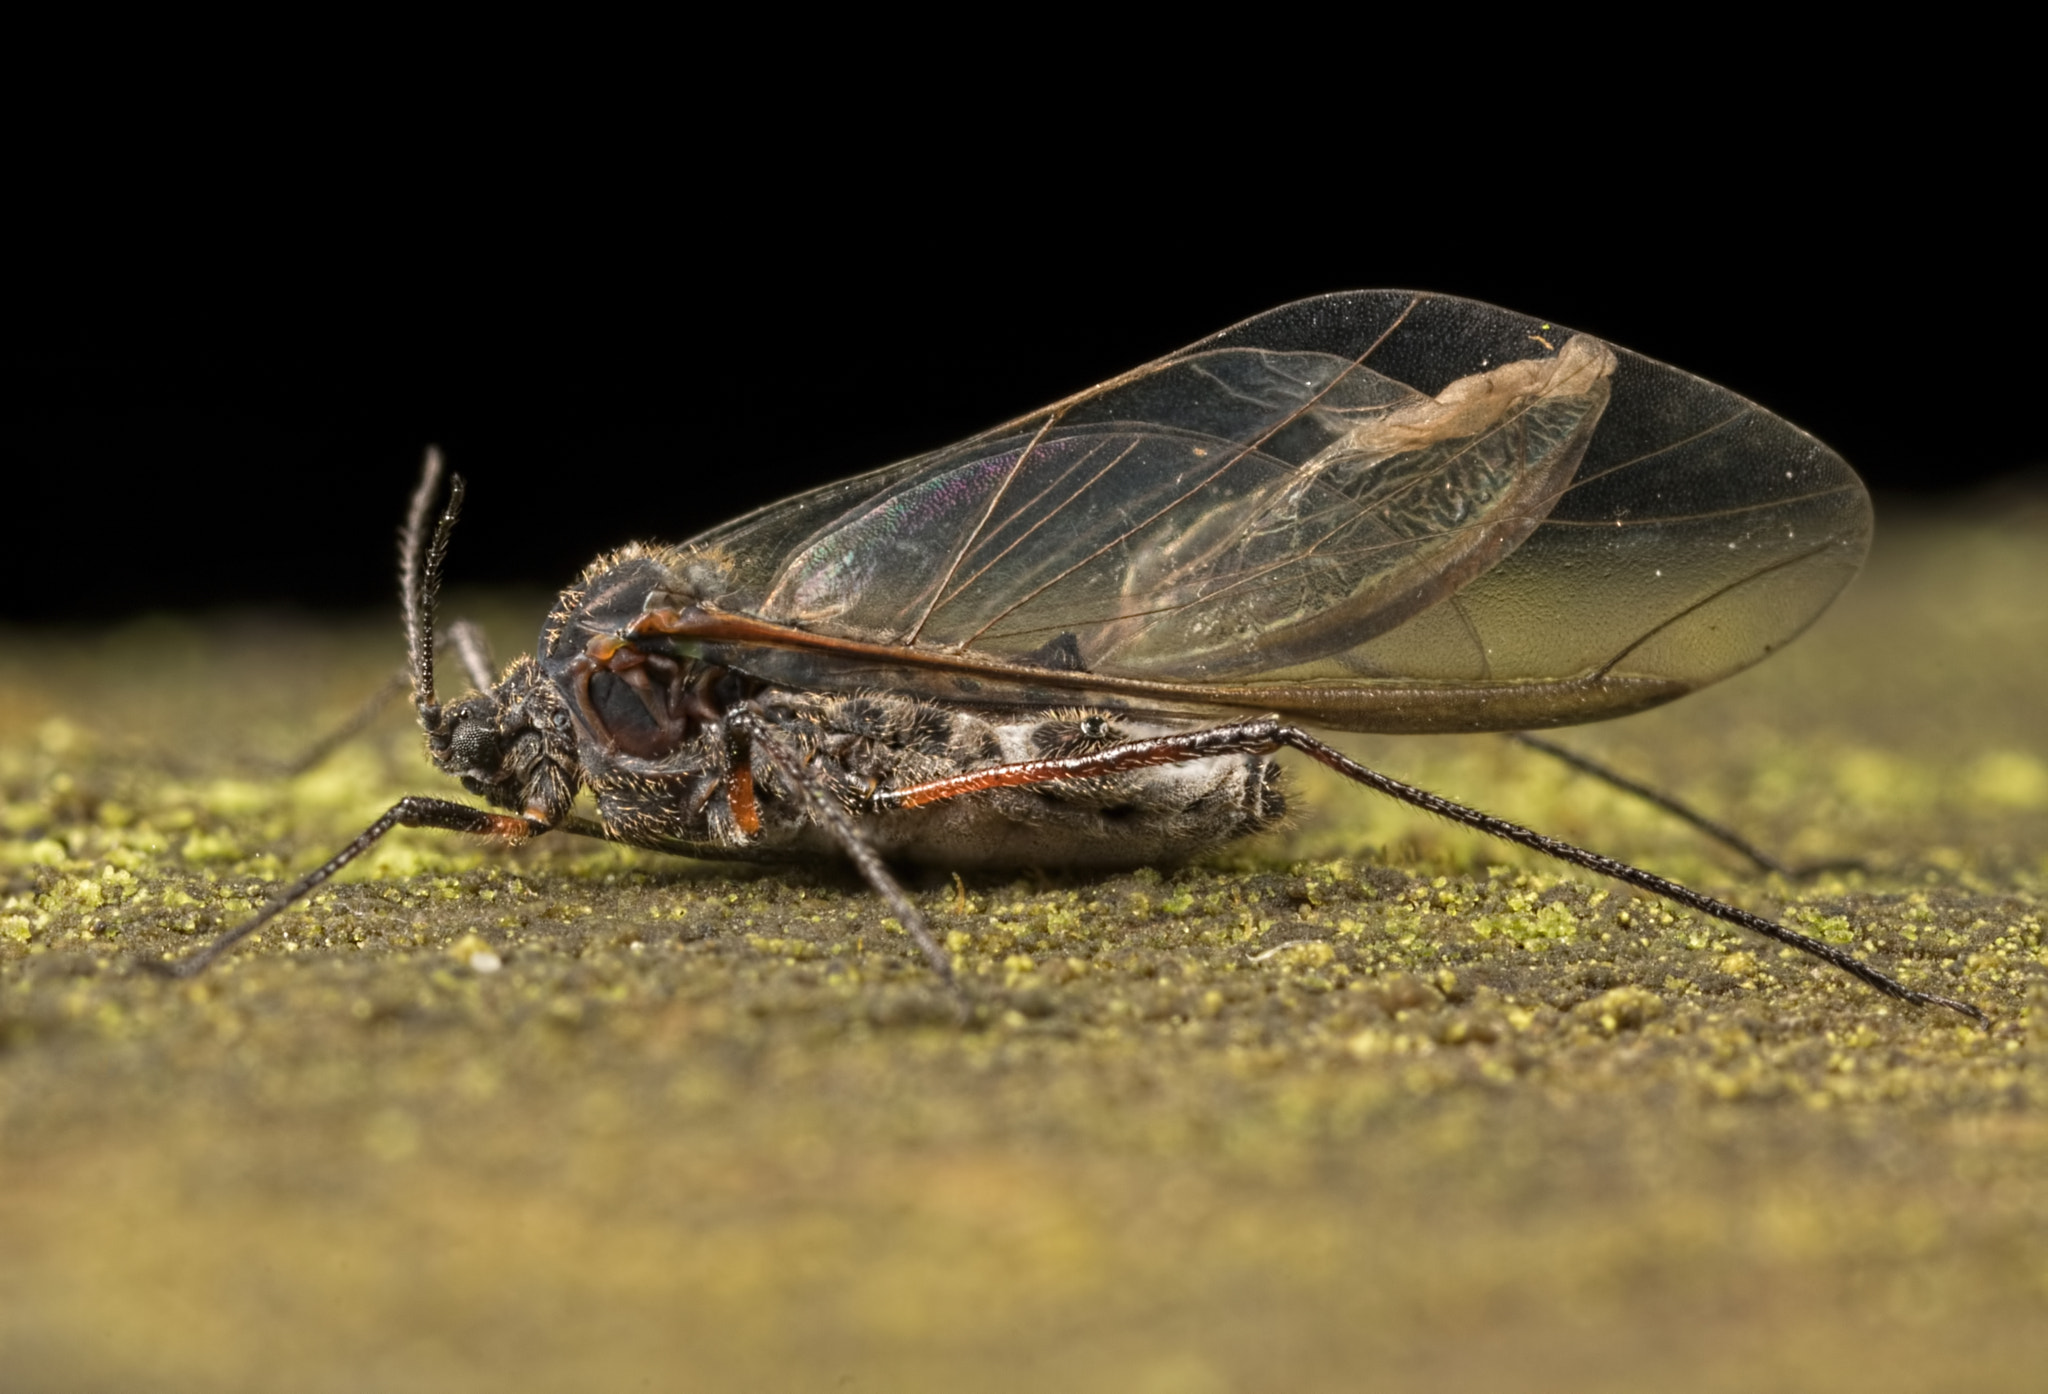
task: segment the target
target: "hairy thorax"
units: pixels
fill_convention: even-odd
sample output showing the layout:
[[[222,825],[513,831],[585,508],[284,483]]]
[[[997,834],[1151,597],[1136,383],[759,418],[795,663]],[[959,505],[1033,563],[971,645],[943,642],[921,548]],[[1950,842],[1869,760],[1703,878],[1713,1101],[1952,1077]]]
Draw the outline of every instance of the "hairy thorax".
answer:
[[[862,833],[883,856],[953,867],[1121,867],[1185,859],[1274,824],[1286,811],[1277,768],[1270,756],[1228,755],[1093,778],[999,789],[922,808],[856,816]],[[1184,727],[1088,709],[990,715],[890,694],[835,696],[770,690],[753,697],[753,708],[807,754],[811,770],[853,810],[874,793],[1016,762],[1079,755],[1133,738],[1162,735]],[[747,832],[733,808],[734,759],[723,727],[714,719],[664,758],[614,757],[591,783],[600,820],[612,836],[637,845],[707,856],[773,858],[833,855],[836,846],[811,815],[804,800],[759,751],[748,752],[746,772],[754,794],[758,831]]]
[[[806,690],[773,683],[636,627],[649,611],[690,602],[724,584],[717,559],[684,549],[635,548],[600,559],[562,598],[543,631],[540,661],[575,724],[579,766],[607,835],[631,844],[690,855],[766,859],[838,855],[841,847],[818,821],[818,810],[771,757],[743,735],[748,721],[768,728],[857,822],[860,836],[884,857],[957,867],[1118,867],[1182,860],[1274,824],[1285,809],[1271,755],[1218,755],[1093,777],[993,788],[919,808],[866,811],[873,795],[998,766],[1083,755],[1135,738],[1165,735],[1200,725],[1101,708],[981,706],[892,691]]]

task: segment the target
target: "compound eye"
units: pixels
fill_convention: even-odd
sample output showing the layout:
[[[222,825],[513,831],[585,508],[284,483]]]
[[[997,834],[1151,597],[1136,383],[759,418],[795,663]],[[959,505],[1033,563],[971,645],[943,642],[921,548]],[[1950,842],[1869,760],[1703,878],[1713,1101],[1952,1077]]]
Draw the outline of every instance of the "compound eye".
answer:
[[[483,776],[495,774],[501,766],[504,753],[502,742],[494,729],[477,722],[459,722],[450,738],[450,752],[452,763],[460,769]]]

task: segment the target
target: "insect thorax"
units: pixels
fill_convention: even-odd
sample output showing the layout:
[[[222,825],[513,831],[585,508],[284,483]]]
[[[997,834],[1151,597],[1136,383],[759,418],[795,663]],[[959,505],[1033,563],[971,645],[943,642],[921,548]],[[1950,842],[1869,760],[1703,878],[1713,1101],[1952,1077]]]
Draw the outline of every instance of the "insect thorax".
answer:
[[[1181,860],[1272,825],[1286,812],[1278,768],[1270,757],[1236,755],[1142,769],[1103,777],[986,790],[914,810],[862,815],[861,833],[885,856],[949,867],[1126,866]],[[807,769],[854,808],[864,795],[1009,763],[1072,755],[1182,727],[1096,711],[982,712],[891,694],[832,695],[765,690],[751,698],[752,710],[807,756]],[[613,836],[638,845],[727,857],[834,856],[837,847],[808,815],[804,801],[757,748],[746,756],[761,827],[752,835],[743,832],[733,812],[731,748],[719,723],[712,721],[665,760],[626,757],[586,772],[601,820]]]
[[[564,595],[542,633],[542,663],[575,723],[581,772],[608,835],[635,845],[700,855],[774,858],[835,855],[838,847],[814,822],[805,800],[765,752],[736,737],[729,715],[742,707],[852,811],[871,794],[999,765],[1072,756],[1188,726],[1095,709],[1013,709],[944,703],[893,692],[817,693],[770,686],[735,670],[623,637],[645,607],[669,603],[697,578],[679,577],[674,553],[635,548],[605,558]],[[1285,813],[1277,769],[1268,757],[1233,754],[1099,777],[985,790],[913,810],[860,815],[861,833],[885,856],[951,866],[1125,866],[1183,859],[1271,825]]]

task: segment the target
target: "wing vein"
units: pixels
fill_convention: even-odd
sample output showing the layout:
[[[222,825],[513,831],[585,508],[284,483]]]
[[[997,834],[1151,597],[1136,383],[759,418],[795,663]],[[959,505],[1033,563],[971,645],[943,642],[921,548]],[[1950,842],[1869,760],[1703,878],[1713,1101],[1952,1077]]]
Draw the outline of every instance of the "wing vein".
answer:
[[[932,592],[932,598],[908,633],[904,642],[911,645],[916,643],[924,627],[938,607],[944,592],[1013,482],[1020,474],[1031,455],[1052,428],[1065,414],[1061,409],[1050,410],[1029,443],[1018,455],[999,488],[993,493],[983,514],[955,551],[946,573]]]
[[[1670,627],[1734,591],[1762,577],[1823,554],[1832,548],[1833,543],[1823,543],[1750,572],[1718,588],[1664,619],[1625,646],[1592,673],[1594,680],[1606,678],[1630,654]]]
[[[1393,334],[1420,303],[1421,297],[1416,295],[1387,328],[1328,383],[1220,465],[1202,481],[1108,541],[994,615],[958,646],[965,649],[986,635],[993,626],[1091,562],[1129,541],[1132,537],[1196,495],[1255,452],[1280,431],[1294,423],[1336,388]]]
[[[1713,423],[1681,439],[1670,442],[1655,449],[1616,463],[1595,473],[1582,474],[1571,482],[1570,488],[1575,489],[1615,473],[1632,468],[1729,428],[1752,415],[1754,408],[1740,411]]]
[[[926,618],[957,598],[1019,546],[1056,518],[1062,510],[1096,484],[1135,450],[1144,437],[1137,437],[1062,503],[1050,509],[1001,551],[964,580],[952,594],[942,596],[928,609]],[[1051,494],[1061,484],[1095,457],[1107,444],[1107,440],[1089,450],[1019,509],[1019,515]],[[914,631],[910,642],[915,642],[916,635]]]

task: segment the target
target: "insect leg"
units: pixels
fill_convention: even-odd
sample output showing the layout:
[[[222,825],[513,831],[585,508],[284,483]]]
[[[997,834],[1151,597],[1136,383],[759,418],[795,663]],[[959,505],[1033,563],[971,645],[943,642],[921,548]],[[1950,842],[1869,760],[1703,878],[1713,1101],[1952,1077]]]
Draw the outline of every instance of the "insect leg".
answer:
[[[1775,858],[1727,827],[1667,794],[1636,781],[1591,758],[1526,732],[1505,733],[1509,740],[1552,757],[1566,765],[1667,812],[1713,840],[1719,842],[1764,871],[1796,879],[1828,871],[1858,868],[1863,864],[1851,858],[1793,867]]]
[[[1284,747],[1296,749],[1348,778],[1395,799],[1473,829],[1615,879],[1817,957],[1887,995],[1915,1004],[1944,1006],[1982,1023],[1988,1019],[1972,1004],[1911,988],[1838,948],[1644,870],[1532,830],[1402,782],[1360,764],[1302,730],[1269,716],[1211,728],[1126,742],[1081,755],[1021,762],[987,768],[871,795],[874,809],[912,808],[993,788],[1014,787],[1108,774],[1230,754],[1270,754]]]
[[[334,751],[369,727],[393,700],[408,690],[412,678],[408,669],[395,670],[361,706],[334,729],[322,734],[292,759],[277,762],[273,771],[284,777],[296,776],[316,766]],[[487,643],[479,627],[467,620],[455,621],[437,641],[437,646],[452,648],[474,688],[480,692],[490,692],[494,685]]]
[[[732,709],[726,716],[727,727],[765,755],[786,784],[802,798],[812,819],[832,836],[869,886],[887,902],[897,919],[937,975],[965,1008],[967,1002],[954,974],[950,957],[935,941],[920,911],[880,857],[861,835],[843,804],[800,751],[792,748],[771,724],[744,710]]]
[[[408,795],[394,805],[328,861],[278,892],[246,921],[218,936],[201,951],[183,960],[146,960],[140,965],[149,971],[175,978],[193,978],[233,947],[358,858],[395,827],[429,828],[521,839],[549,831],[546,826],[515,815],[492,812],[437,798]]]
[[[284,777],[292,777],[312,769],[338,748],[368,728],[394,699],[408,690],[411,678],[407,670],[396,671],[353,713],[339,725],[320,736],[293,758],[277,763],[275,772]]]

